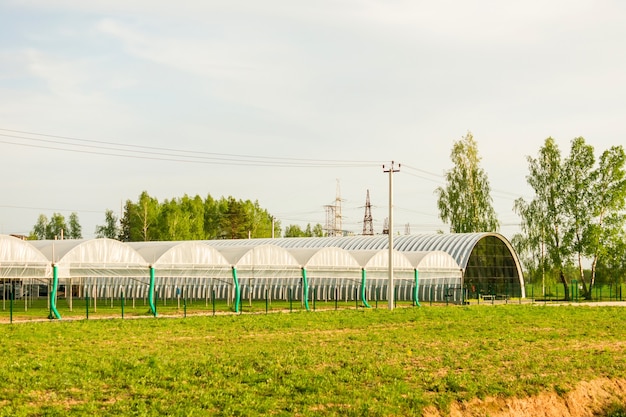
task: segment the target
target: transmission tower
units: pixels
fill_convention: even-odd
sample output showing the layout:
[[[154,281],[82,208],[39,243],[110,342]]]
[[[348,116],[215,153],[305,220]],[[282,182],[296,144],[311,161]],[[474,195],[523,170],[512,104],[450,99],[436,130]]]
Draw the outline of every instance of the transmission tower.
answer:
[[[370,199],[369,190],[367,190],[365,210],[364,218],[363,223],[363,235],[372,236],[374,235],[373,226],[373,220],[371,210],[371,206]]]
[[[406,223],[405,225],[404,232],[405,235],[409,235],[411,234],[410,223]]]
[[[335,236],[335,228],[334,224],[335,220],[335,206],[333,205],[325,205],[326,215],[326,221],[324,229],[326,231],[326,235],[327,237],[331,237]]]
[[[328,237],[343,236],[342,223],[341,205],[342,201],[341,198],[339,180],[337,179],[336,197],[334,205],[329,205],[325,206],[326,212],[326,229]]]

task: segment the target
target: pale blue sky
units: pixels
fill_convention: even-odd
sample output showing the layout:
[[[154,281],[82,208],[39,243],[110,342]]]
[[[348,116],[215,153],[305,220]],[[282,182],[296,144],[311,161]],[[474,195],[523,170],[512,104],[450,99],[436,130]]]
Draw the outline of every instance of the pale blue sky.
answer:
[[[547,136],[555,137],[565,153],[572,138],[582,136],[600,152],[610,146],[625,143],[626,85],[626,5],[616,1],[392,1],[340,0],[309,2],[287,1],[96,1],[6,0],[0,4],[0,130],[0,233],[29,233],[39,214],[78,212],[85,237],[93,237],[96,224],[103,224],[105,208],[119,212],[123,200],[136,198],[144,190],[160,199],[200,194],[256,200],[286,224],[325,223],[324,205],[334,203],[337,178],[343,199],[344,229],[361,232],[366,191],[370,189],[376,232],[380,232],[387,213],[387,178],[380,165],[393,159],[406,166],[395,177],[395,230],[403,234],[407,223],[413,233],[448,230],[438,219],[434,191],[451,165],[449,155],[453,142],[471,131],[478,142],[483,167],[489,176],[503,235],[511,238],[519,218],[511,211],[516,196],[528,196],[526,155],[535,155]],[[244,155],[284,158],[263,166],[244,166]],[[219,163],[193,162],[180,149],[202,157],[218,152]],[[368,161],[364,167],[348,167],[310,160]],[[114,142],[133,146],[134,153],[107,150]],[[13,132],[9,130],[81,139],[85,142]],[[139,147],[168,148],[169,152]]]

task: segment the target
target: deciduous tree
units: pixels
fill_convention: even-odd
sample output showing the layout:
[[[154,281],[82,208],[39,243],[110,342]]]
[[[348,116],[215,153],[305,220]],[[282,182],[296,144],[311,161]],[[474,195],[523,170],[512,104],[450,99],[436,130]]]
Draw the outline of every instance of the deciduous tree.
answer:
[[[569,251],[563,244],[566,220],[564,208],[564,177],[562,167],[561,153],[553,138],[548,138],[540,149],[537,158],[527,157],[529,168],[529,173],[526,178],[528,183],[533,189],[535,193],[534,200],[527,202],[521,198],[516,200],[514,208],[522,219],[522,229],[535,241],[539,240],[546,248],[545,266],[557,269],[567,298],[569,298],[569,289],[564,270],[564,264],[569,255]]]
[[[95,232],[96,238],[104,238],[117,239],[119,236],[118,219],[114,214],[113,210],[107,209],[105,212],[105,224],[96,226]]]
[[[451,155],[451,159],[454,167],[445,173],[446,186],[437,188],[435,192],[438,196],[439,217],[445,222],[450,224],[450,231],[454,233],[485,232],[497,231],[499,226],[495,211],[492,206],[492,199],[490,195],[490,186],[486,173],[480,166],[480,159],[477,144],[469,131],[465,137],[454,143]]]

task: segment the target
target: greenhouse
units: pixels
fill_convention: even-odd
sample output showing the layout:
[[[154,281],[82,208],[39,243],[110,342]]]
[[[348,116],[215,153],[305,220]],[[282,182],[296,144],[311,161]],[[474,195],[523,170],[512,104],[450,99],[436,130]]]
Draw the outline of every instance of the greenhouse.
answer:
[[[29,243],[8,235],[0,235],[0,278],[2,285],[2,295],[3,303],[8,297],[11,291],[16,297],[22,297],[32,293],[33,288],[37,287],[41,283],[47,285],[48,278],[51,276],[51,263],[43,254]]]
[[[327,238],[301,238],[125,243],[110,239],[27,241],[2,235],[0,239],[0,278],[3,284],[3,300],[7,299],[7,290],[15,297],[50,295],[52,314],[58,297],[65,297],[71,307],[73,297],[90,297],[93,303],[125,297],[135,305],[136,298],[148,304],[156,316],[155,298],[164,303],[174,299],[206,300],[215,299],[227,300],[238,311],[242,302],[258,300],[296,300],[307,310],[312,301],[353,301],[367,308],[372,301],[387,300],[389,288],[389,264],[388,235]],[[409,235],[395,237],[392,263],[394,272],[393,290],[396,301],[463,303],[482,294],[524,297],[523,278],[517,256],[508,241],[497,233]]]
[[[476,298],[482,295],[505,298],[509,296],[525,298],[524,283],[522,269],[516,252],[508,240],[498,233],[467,233],[463,234],[439,234],[405,235],[394,237],[394,250],[404,253],[441,251],[451,256],[462,273],[461,282],[453,283],[445,270],[450,268],[443,267],[439,272],[440,282],[450,281],[446,290],[448,294],[443,298],[460,302],[465,298]],[[389,237],[385,235],[370,236],[306,238],[258,239],[246,240],[246,245],[257,245],[270,244],[287,248],[311,248],[336,247],[351,251],[388,250]],[[216,248],[240,245],[242,241],[232,240],[215,240],[206,242]],[[421,288],[419,293],[427,298],[419,298],[430,301],[430,291],[424,293]],[[436,291],[432,293],[436,301],[443,301]],[[455,289],[450,289],[450,285],[455,285]]]

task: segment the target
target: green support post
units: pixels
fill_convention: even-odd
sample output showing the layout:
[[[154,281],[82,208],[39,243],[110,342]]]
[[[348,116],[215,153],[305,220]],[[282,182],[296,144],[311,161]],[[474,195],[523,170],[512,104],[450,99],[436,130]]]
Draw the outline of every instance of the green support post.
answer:
[[[308,299],[309,291],[307,275],[306,270],[303,266],[301,269],[302,273],[303,285],[303,298],[304,304],[306,311],[309,311],[309,306]]]
[[[124,294],[122,290],[121,295],[121,316],[123,320],[124,318],[124,305],[125,307],[124,298]]]
[[[269,305],[268,300],[268,290],[266,287],[265,292],[265,306],[266,314],[268,313],[268,309]]]
[[[292,288],[289,288],[288,291],[288,295],[290,308],[290,312],[292,312]]]
[[[58,270],[56,265],[53,265],[53,280],[52,287],[50,295],[50,310],[49,319],[62,319],[56,307],[56,301],[58,282]]]
[[[237,275],[236,267],[232,266],[232,273],[235,289],[234,310],[235,312],[239,312],[240,306],[240,302],[241,292]]]
[[[366,272],[365,268],[362,268],[361,281],[361,300],[365,308],[371,308],[371,307],[368,303],[366,297]]]
[[[155,302],[155,272],[153,266],[150,266],[150,275],[149,292],[148,296],[149,308],[149,313],[150,313],[155,317],[157,317],[157,314]]]
[[[418,297],[419,293],[419,274],[417,268],[415,268],[414,271],[414,278],[415,284],[414,291],[413,295],[415,304],[416,306],[421,307]]]
[[[187,316],[187,308],[186,297],[184,297],[183,300],[184,314],[184,318],[188,317]]]
[[[86,318],[88,321],[89,317],[89,296],[87,292],[86,294]]]

